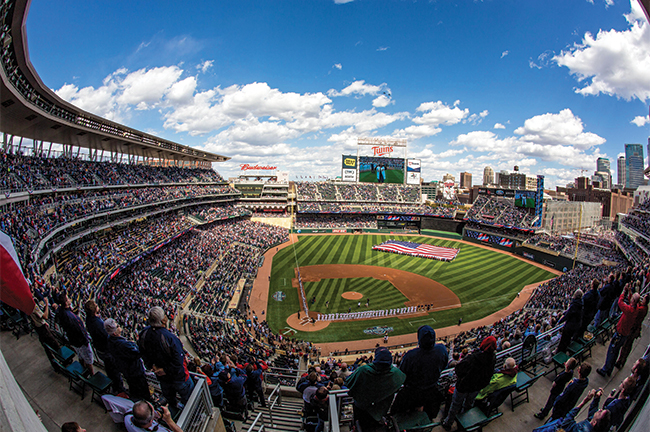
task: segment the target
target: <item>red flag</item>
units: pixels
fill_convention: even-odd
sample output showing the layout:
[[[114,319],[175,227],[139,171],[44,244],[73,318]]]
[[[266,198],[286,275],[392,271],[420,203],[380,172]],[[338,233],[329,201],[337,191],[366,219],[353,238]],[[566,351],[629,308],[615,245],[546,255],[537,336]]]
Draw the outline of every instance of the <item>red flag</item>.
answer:
[[[0,230],[0,300],[12,307],[16,308],[28,314],[33,312],[35,305],[32,294],[23,273],[15,250],[10,237]]]

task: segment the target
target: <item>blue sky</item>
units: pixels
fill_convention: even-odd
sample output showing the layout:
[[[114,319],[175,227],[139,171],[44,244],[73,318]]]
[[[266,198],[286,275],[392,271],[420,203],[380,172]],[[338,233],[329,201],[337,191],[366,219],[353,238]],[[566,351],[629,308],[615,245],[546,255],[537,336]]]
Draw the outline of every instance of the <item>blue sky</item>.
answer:
[[[240,174],[240,163],[274,165],[297,180],[302,176],[333,177],[340,175],[341,154],[356,154],[357,136],[408,138],[408,157],[421,158],[424,181],[439,180],[446,173],[472,172],[477,184],[486,165],[498,171],[518,165],[523,173],[546,175],[546,186],[564,185],[584,171],[592,175],[597,157],[609,157],[616,182],[616,158],[623,153],[625,143],[647,144],[650,133],[650,28],[636,0],[492,0],[384,1],[376,0],[228,1],[121,1],[104,2],[32,0],[27,22],[28,45],[32,63],[46,85],[80,108],[167,139],[232,157],[232,161],[214,166],[224,177]]]

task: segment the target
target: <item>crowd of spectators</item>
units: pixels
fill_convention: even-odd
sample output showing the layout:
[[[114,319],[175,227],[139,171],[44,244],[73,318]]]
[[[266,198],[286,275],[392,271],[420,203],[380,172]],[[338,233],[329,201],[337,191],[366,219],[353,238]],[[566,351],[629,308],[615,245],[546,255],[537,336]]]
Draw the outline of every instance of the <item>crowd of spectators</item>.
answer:
[[[573,259],[575,256],[578,261],[592,265],[600,265],[603,261],[624,262],[625,258],[616,251],[615,243],[610,239],[613,239],[613,235],[600,238],[591,236],[580,238],[579,243],[577,238],[572,235],[553,235],[545,233],[540,233],[528,238],[524,244],[528,244],[547,249],[558,253],[563,256]],[[576,257],[576,249],[577,247],[578,253]]]
[[[448,218],[453,218],[455,213],[455,209],[444,206],[433,206],[418,204],[395,204],[367,203],[359,202],[353,203],[331,202],[297,202],[298,213],[351,213],[356,214],[360,213],[377,214],[398,214],[409,215],[430,216]]]
[[[377,221],[376,216],[368,215],[353,215],[349,216],[333,215],[300,215],[296,217],[294,225],[296,229],[315,228],[362,228],[377,229]]]
[[[299,202],[322,201],[359,202],[382,203],[386,202],[395,203],[421,203],[421,194],[419,186],[392,184],[345,183],[319,182],[304,182],[296,182],[297,193]]]
[[[531,214],[514,206],[511,200],[480,195],[474,202],[471,208],[465,216],[465,220],[491,225],[502,225],[510,227],[525,228],[531,228],[533,218]]]
[[[63,156],[51,158],[29,155],[14,154],[3,152],[0,155],[0,169],[3,173],[1,189],[12,192],[45,189],[113,185],[128,185],[174,183],[225,182],[223,178],[215,171],[210,169],[170,167],[155,167],[147,165],[126,164],[111,162],[99,162],[87,161],[80,158]]]

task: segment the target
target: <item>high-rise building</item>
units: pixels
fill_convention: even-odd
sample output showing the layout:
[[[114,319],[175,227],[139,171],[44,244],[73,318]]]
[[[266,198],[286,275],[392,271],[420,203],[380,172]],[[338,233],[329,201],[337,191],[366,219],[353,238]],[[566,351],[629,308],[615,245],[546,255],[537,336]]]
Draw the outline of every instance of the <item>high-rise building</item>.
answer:
[[[644,164],[643,148],[641,144],[625,144],[625,166],[626,170],[625,181],[625,187],[631,189],[636,189],[643,184],[644,176],[643,177]]]
[[[495,175],[494,171],[490,166],[486,166],[484,169],[483,178],[483,185],[486,186],[490,185],[495,184]]]
[[[472,186],[472,173],[462,172],[460,174],[460,187],[463,188],[471,188]]]
[[[626,171],[626,161],[624,156],[620,156],[617,161],[617,183],[619,187],[620,188],[621,188],[625,187]]]
[[[602,157],[597,159],[597,167],[596,171],[601,172],[610,172],[610,160],[607,158],[602,158]]]

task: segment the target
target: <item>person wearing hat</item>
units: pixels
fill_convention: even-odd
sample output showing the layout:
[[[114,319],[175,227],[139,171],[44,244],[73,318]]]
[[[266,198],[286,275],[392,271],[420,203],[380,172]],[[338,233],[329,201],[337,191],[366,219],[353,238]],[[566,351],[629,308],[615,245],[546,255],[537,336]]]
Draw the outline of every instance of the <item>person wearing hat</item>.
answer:
[[[406,410],[422,407],[431,420],[437,417],[442,400],[442,396],[436,387],[442,370],[446,368],[448,360],[448,352],[444,344],[436,344],[436,334],[433,328],[427,324],[418,328],[418,347],[408,351],[403,357],[400,363],[400,370],[406,374],[406,379],[403,390],[399,393],[396,403],[398,410]]]
[[[180,339],[166,328],[167,318],[162,308],[157,306],[151,308],[148,315],[149,326],[145,327],[139,334],[138,346],[146,367],[151,369],[156,375],[160,383],[163,396],[167,399],[170,407],[179,408],[176,396],[177,392],[180,396],[180,403],[184,405],[189,398],[194,387],[194,382],[191,378],[184,359],[183,347]]]
[[[456,366],[455,369],[457,380],[450,408],[447,417],[443,420],[442,425],[445,430],[450,430],[457,414],[469,410],[472,406],[480,390],[487,386],[490,382],[495,368],[496,358],[495,354],[496,348],[496,338],[493,336],[488,336],[480,343],[480,349],[463,358]]]
[[[151,396],[148,384],[146,380],[144,368],[137,343],[128,340],[121,336],[122,329],[113,318],[109,318],[104,321],[104,328],[108,336],[106,347],[108,353],[112,358],[116,368],[124,377],[128,385],[130,398],[137,401],[143,399],[149,400]]]
[[[406,375],[401,371],[392,365],[392,353],[385,347],[380,347],[375,350],[374,361],[370,364],[366,364],[358,368],[346,379],[345,384],[349,389],[349,394],[354,400],[354,417],[364,431],[373,431],[383,427],[382,417],[386,415],[391,404],[395,393],[406,380]]]
[[[223,389],[223,393],[227,401],[229,409],[233,409],[239,412],[243,412],[245,417],[248,417],[247,404],[248,404],[245,387],[247,376],[244,370],[237,368],[233,362],[228,358],[225,369],[220,372],[218,376],[219,383]]]

